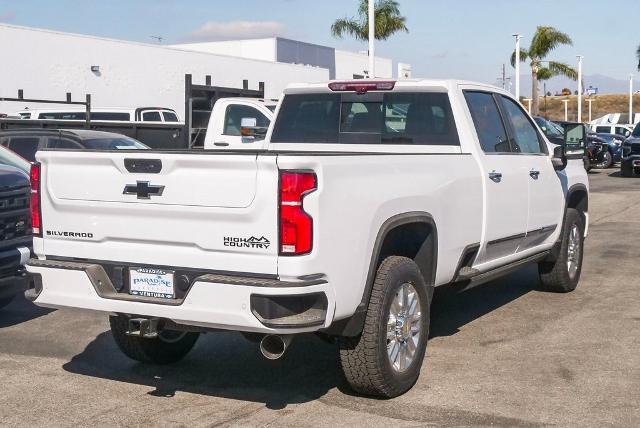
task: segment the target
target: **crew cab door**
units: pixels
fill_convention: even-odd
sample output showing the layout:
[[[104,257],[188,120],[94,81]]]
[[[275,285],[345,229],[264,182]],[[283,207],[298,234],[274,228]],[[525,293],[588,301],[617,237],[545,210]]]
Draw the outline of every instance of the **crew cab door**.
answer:
[[[485,198],[484,227],[483,240],[475,264],[480,264],[509,257],[515,254],[525,235],[527,225],[528,207],[528,184],[521,157],[512,150],[507,131],[498,106],[499,101],[493,93],[478,91],[463,91],[474,123],[480,147],[479,158],[484,177]]]
[[[562,186],[549,158],[546,149],[546,143],[521,105],[514,100],[501,95],[499,97],[502,113],[509,132],[514,150],[520,154],[520,160],[524,162],[524,169],[521,174],[526,177],[528,184],[528,215],[526,235],[519,248],[518,252],[534,248],[547,242],[561,222],[564,208]]]
[[[204,143],[204,148],[210,150],[220,150],[239,149],[254,150],[263,148],[264,142],[264,137],[246,137],[241,135],[241,122],[243,118],[256,118],[256,126],[268,128],[273,118],[273,113],[266,108],[250,100],[245,101],[234,99],[223,99],[217,101],[212,111]]]

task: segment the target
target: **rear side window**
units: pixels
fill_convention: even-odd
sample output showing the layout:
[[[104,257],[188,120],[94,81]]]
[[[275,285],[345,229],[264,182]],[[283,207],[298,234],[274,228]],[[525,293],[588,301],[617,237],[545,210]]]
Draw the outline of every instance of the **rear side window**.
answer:
[[[242,118],[256,118],[256,126],[261,127],[269,127],[270,121],[266,116],[256,109],[252,107],[244,105],[229,105],[226,109],[224,121],[224,125],[223,134],[230,136],[240,136],[241,134],[240,130]]]
[[[83,112],[51,112],[47,113],[41,113],[38,115],[38,119],[51,120],[86,120],[86,114]]]
[[[25,159],[32,162],[35,161],[35,153],[37,152],[40,140],[39,138],[35,137],[14,137],[9,140],[7,147]]]
[[[156,111],[152,111],[148,112],[145,112],[142,114],[142,118],[144,122],[161,122],[162,120],[160,114],[160,112]]]
[[[371,93],[359,95],[349,93],[341,94],[302,94],[288,95],[284,98],[271,140],[274,143],[393,144],[416,145],[459,145],[459,140],[447,93],[398,93]]]
[[[596,128],[596,133],[610,133],[611,131],[611,127],[609,126],[599,126],[597,127]]]
[[[92,120],[101,121],[99,120],[112,121],[130,121],[130,113],[114,112],[92,112],[90,116]]]
[[[511,150],[505,129],[496,103],[492,94],[488,93],[480,92],[465,91],[464,95],[466,100],[474,123],[481,147],[485,153],[502,153],[511,152]]]
[[[503,96],[499,96],[502,105],[502,109],[506,120],[510,125],[515,145],[515,151],[521,153],[526,153],[530,154],[543,153],[538,133],[529,118],[519,106],[512,100]]]
[[[176,114],[172,112],[168,112],[166,111],[162,113],[164,118],[164,121],[167,122],[178,122],[178,118]]]
[[[46,147],[49,148],[72,149],[80,149],[83,147],[76,142],[65,138],[51,137],[47,139]]]

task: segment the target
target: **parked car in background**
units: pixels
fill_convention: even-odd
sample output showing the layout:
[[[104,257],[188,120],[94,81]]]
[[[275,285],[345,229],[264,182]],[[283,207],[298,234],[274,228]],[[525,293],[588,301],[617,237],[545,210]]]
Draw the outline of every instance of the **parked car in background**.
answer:
[[[125,149],[150,149],[146,145],[132,138],[119,134],[100,131],[86,130],[27,129],[15,129],[7,131],[0,131],[0,145],[8,148],[30,162],[35,161],[35,154],[38,150],[46,148],[73,149],[114,150]]]
[[[621,175],[624,177],[630,177],[636,174],[640,174],[640,123],[634,129],[630,137],[623,142],[622,146]]]
[[[590,167],[598,169],[604,169],[610,167],[612,163],[612,159],[606,140],[598,137],[594,134],[588,134],[586,138],[587,144],[587,152],[589,153]]]
[[[625,139],[624,137],[614,134],[604,133],[590,134],[588,135],[592,135],[604,141],[606,150],[604,154],[603,159],[600,166],[596,166],[596,168],[609,168],[614,164],[620,162],[622,155],[622,144]]]
[[[16,295],[27,289],[28,276],[23,266],[31,255],[32,239],[31,219],[29,210],[31,195],[29,175],[23,171],[30,164],[23,160],[18,159],[6,149],[0,148],[0,308],[4,307],[11,302]]]
[[[605,134],[611,134],[619,136],[623,138],[628,138],[633,131],[634,127],[633,125],[619,124],[595,124],[591,126],[591,131],[598,134],[604,133]]]
[[[141,107],[143,108],[129,109],[118,108],[110,109],[92,109],[90,113],[91,120],[96,121],[139,122],[153,122],[180,123],[177,113],[172,109],[160,107]],[[73,120],[82,121],[86,121],[86,111],[83,109],[27,109],[17,112],[13,115],[23,119],[52,120],[64,120],[68,121]]]

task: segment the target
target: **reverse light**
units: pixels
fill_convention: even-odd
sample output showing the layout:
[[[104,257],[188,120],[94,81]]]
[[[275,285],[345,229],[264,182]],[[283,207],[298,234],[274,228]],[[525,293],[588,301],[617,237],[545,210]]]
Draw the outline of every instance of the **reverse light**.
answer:
[[[313,243],[313,219],[303,210],[303,200],[306,195],[317,189],[317,178],[314,172],[303,172],[280,170],[280,216],[279,220],[280,242],[280,255],[301,255],[311,252]]]
[[[32,230],[33,235],[37,237],[42,237],[42,222],[40,193],[41,185],[41,165],[38,161],[31,165],[30,173],[31,193],[30,209]]]
[[[363,94],[369,91],[374,91],[393,90],[395,86],[395,81],[372,81],[368,82],[364,80],[359,80],[356,81],[332,82],[328,84],[329,89],[333,91],[348,91],[355,92],[359,94]]]

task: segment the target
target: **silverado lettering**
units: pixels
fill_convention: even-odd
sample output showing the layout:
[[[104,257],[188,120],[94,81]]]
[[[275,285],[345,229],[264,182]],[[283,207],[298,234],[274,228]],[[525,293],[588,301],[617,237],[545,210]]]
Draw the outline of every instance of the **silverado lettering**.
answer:
[[[46,233],[47,236],[69,237],[88,238],[93,238],[93,233],[81,232],[59,231],[55,231],[47,230]]]

